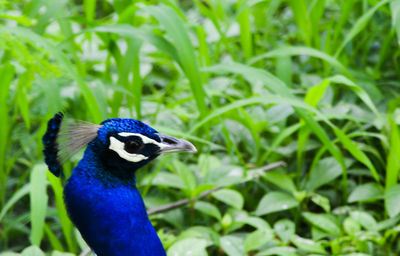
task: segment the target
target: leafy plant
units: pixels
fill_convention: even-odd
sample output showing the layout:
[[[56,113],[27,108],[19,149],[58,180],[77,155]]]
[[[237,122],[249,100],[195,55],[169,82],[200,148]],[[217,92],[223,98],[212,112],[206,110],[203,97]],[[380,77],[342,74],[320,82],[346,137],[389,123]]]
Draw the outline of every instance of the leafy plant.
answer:
[[[88,248],[69,220],[62,199],[62,182],[47,172],[43,164],[41,140],[48,118],[63,109],[68,117],[95,122],[116,116],[136,118],[152,124],[159,131],[194,141],[200,152],[196,155],[167,156],[138,172],[138,185],[150,210],[181,200],[183,206],[169,211],[155,211],[150,217],[170,255],[208,255],[399,255],[399,172],[400,135],[399,73],[400,0],[358,0],[322,1],[305,0],[237,1],[56,1],[20,0],[0,2],[0,119],[3,123],[0,127],[0,247],[1,255],[76,255]],[[68,176],[80,158],[79,154],[64,166]],[[267,166],[279,161],[287,163],[271,170]]]

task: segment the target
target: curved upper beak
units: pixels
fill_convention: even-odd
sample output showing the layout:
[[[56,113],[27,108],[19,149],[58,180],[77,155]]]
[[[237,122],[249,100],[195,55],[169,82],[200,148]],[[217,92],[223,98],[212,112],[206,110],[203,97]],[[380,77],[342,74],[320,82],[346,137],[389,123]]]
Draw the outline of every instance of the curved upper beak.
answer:
[[[179,139],[168,135],[162,134],[157,134],[161,139],[161,146],[159,153],[163,153],[182,152],[197,152],[196,148],[192,143],[188,141],[183,139]]]

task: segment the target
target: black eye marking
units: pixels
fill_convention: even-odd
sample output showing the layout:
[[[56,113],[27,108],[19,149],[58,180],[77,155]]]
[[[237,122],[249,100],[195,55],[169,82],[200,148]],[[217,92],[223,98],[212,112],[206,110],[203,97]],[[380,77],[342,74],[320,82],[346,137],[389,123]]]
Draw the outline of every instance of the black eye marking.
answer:
[[[143,143],[141,139],[141,138],[135,136],[131,136],[126,142],[125,140],[124,150],[129,153],[136,153],[140,151],[143,147]]]
[[[177,144],[177,142],[169,138],[163,138],[163,140],[162,141],[168,144],[173,145]]]

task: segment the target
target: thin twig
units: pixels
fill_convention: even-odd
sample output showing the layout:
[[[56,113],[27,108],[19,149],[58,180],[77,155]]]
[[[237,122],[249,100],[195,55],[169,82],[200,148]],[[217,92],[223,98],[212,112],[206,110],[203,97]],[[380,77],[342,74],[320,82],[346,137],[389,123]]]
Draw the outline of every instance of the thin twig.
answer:
[[[212,189],[208,190],[204,192],[198,196],[191,199],[185,199],[181,200],[168,204],[162,206],[157,208],[147,210],[148,215],[150,215],[162,212],[171,210],[190,203],[191,202],[207,197],[211,193],[223,188],[223,187],[219,186]],[[256,170],[260,172],[261,173],[266,172],[282,166],[286,166],[286,162],[280,161],[278,162],[272,163]],[[255,179],[257,177],[260,175],[256,175]]]
[[[215,188],[208,190],[204,192],[200,195],[194,198],[190,199],[185,199],[181,200],[168,204],[162,206],[157,208],[151,209],[150,208],[147,212],[149,215],[158,213],[166,211],[185,205],[189,203],[205,197],[213,192],[222,188],[223,187],[215,187]]]
[[[272,163],[260,168],[260,170],[264,172],[269,171],[275,169],[279,167],[285,167],[286,165],[287,164],[283,161],[277,161],[279,162]]]

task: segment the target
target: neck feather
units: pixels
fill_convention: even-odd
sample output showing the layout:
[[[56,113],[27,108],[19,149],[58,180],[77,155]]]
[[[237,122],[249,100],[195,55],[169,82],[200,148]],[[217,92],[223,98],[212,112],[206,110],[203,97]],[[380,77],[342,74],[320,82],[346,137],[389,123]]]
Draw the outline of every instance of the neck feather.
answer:
[[[85,156],[74,170],[64,189],[64,197],[68,212],[70,217],[81,233],[85,240],[98,256],[105,255],[113,256],[126,255],[135,255],[139,256],[146,255],[165,255],[165,252],[156,232],[150,222],[141,196],[135,185],[134,171],[128,172],[118,169],[111,170],[89,147],[85,152]]]

